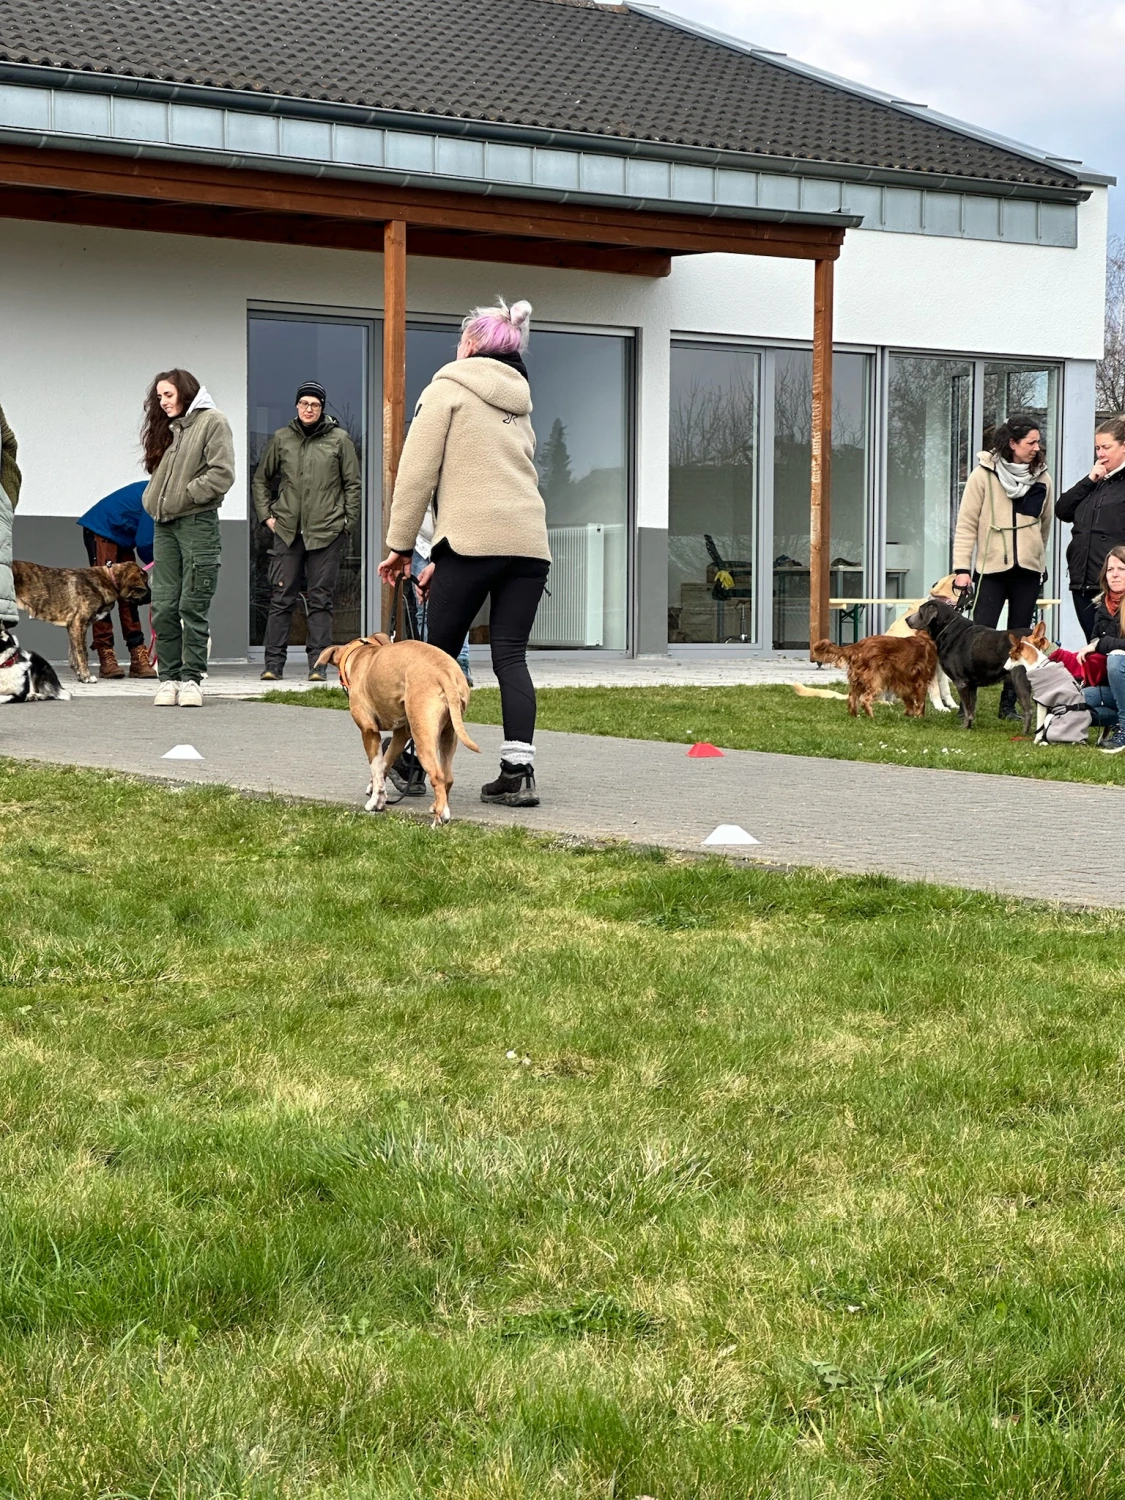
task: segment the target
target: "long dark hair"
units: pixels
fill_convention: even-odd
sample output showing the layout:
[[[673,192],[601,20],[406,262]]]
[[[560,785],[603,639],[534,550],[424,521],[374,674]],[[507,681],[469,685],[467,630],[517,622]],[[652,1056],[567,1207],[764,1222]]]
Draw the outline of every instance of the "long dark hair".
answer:
[[[1024,439],[1033,431],[1042,432],[1042,422],[1027,414],[1012,416],[994,430],[990,445],[991,451],[1008,463],[1014,462],[1011,445]],[[1042,447],[1031,461],[1030,472],[1033,476],[1045,470],[1047,462]]]
[[[172,441],[171,419],[163,412],[157,393],[159,383],[168,382],[176,388],[179,397],[181,414],[187,411],[200,390],[200,382],[188,371],[175,368],[155,375],[146,395],[144,405],[144,419],[141,432],[144,466],[149,475],[155,471]]]

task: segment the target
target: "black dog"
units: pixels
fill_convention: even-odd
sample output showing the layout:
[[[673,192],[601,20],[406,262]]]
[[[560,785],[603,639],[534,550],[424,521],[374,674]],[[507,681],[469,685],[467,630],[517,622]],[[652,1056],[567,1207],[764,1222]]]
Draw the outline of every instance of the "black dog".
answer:
[[[906,623],[912,630],[925,631],[934,639],[941,667],[959,690],[962,722],[966,729],[972,729],[975,718],[978,688],[1003,681],[1013,644],[1018,643],[1019,633],[990,629],[967,620],[951,604],[939,599],[929,599],[922,603],[916,612],[906,618]],[[1030,686],[1024,668],[1012,668],[1009,674],[1022,710],[1024,734],[1030,733],[1034,707]]]
[[[55,699],[68,700],[70,693],[62,688],[59,678],[49,663],[39,655],[21,648],[17,639],[4,625],[0,624],[0,706],[11,703]]]

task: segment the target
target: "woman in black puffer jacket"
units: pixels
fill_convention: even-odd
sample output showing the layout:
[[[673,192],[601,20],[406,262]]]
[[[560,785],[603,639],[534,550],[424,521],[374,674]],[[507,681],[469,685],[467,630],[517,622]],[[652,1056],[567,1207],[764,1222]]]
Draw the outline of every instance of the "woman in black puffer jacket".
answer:
[[[1072,536],[1067,552],[1069,583],[1077,616],[1087,641],[1095,637],[1095,601],[1101,590],[1101,576],[1109,549],[1125,542],[1125,416],[1108,419],[1095,434],[1096,461],[1089,474],[1057,499],[1055,510],[1056,519],[1072,524]]]

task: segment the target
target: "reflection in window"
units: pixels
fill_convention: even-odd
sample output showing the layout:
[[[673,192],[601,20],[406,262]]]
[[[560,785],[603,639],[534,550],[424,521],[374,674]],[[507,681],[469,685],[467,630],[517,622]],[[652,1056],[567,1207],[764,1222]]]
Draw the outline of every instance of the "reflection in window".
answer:
[[[630,340],[622,337],[533,331],[526,360],[531,386],[539,486],[545,500],[552,564],[547,594],[541,603],[531,638],[533,647],[626,647],[627,637]],[[419,396],[438,368],[454,359],[460,330],[455,326],[411,324],[407,333],[407,415],[408,421]],[[487,643],[487,602],[470,632],[473,644]]]
[[[760,355],[746,348],[674,344],[671,355],[668,638],[670,643],[710,643],[753,639],[757,516],[756,487]]]
[[[811,418],[812,414],[812,355],[806,350],[778,350],[774,356],[774,590],[773,635],[775,648],[792,649],[808,646],[809,603]],[[836,353],[833,360],[833,394],[831,480],[830,593],[832,597],[863,597],[868,481],[868,358],[860,354]]]
[[[891,356],[888,371],[888,414],[886,555],[888,596],[921,597],[950,570],[952,535],[963,489],[972,467],[972,400],[973,370],[970,361],[908,356]]]
[[[990,448],[994,430],[1011,416],[1026,415],[1039,421],[1049,470],[1057,480],[1054,444],[1057,431],[1057,367],[1038,364],[1017,364],[1005,362],[985,363],[983,427],[984,448]]]
[[[350,434],[365,473],[364,494],[368,494],[366,474],[369,326],[364,323],[251,314],[248,331],[248,493],[250,481],[271,435],[295,417],[295,392],[301,382],[312,379],[326,386],[329,411]],[[363,523],[351,537],[340,571],[334,612],[333,641],[346,642],[363,632],[362,587]],[[250,646],[262,646],[270,599],[268,561],[271,533],[258,523],[250,501]],[[306,622],[300,603],[293,615],[289,644],[304,645]]]

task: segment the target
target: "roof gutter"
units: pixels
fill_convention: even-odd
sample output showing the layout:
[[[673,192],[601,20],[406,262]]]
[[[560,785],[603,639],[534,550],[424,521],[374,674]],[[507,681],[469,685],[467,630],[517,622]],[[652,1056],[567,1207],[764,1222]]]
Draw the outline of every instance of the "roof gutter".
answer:
[[[932,110],[928,106],[909,101],[803,63],[775,49],[766,48],[718,31],[641,0],[617,0],[628,10],[671,28],[692,34],[778,67],[878,104],[918,121],[939,126],[966,137],[1023,157],[1056,172],[1072,175],[1077,185],[1114,186],[1117,180],[1115,176],[1094,171],[1068,158],[1061,157]]]
[[[0,84],[93,92],[345,124],[442,133],[463,137],[694,164],[791,175],[809,175],[847,182],[1030,199],[1043,202],[1078,203],[1090,198],[1089,187],[1055,187],[946,174],[930,173],[684,145],[679,142],[642,140],[432,114],[374,108],[274,94],[0,61]],[[683,21],[683,27],[704,34],[706,30]],[[649,6],[633,5],[636,11],[651,14]],[[1113,183],[1113,178],[1097,178],[1097,183]],[[731,43],[749,51],[749,44]],[[680,19],[668,17],[669,25]]]

